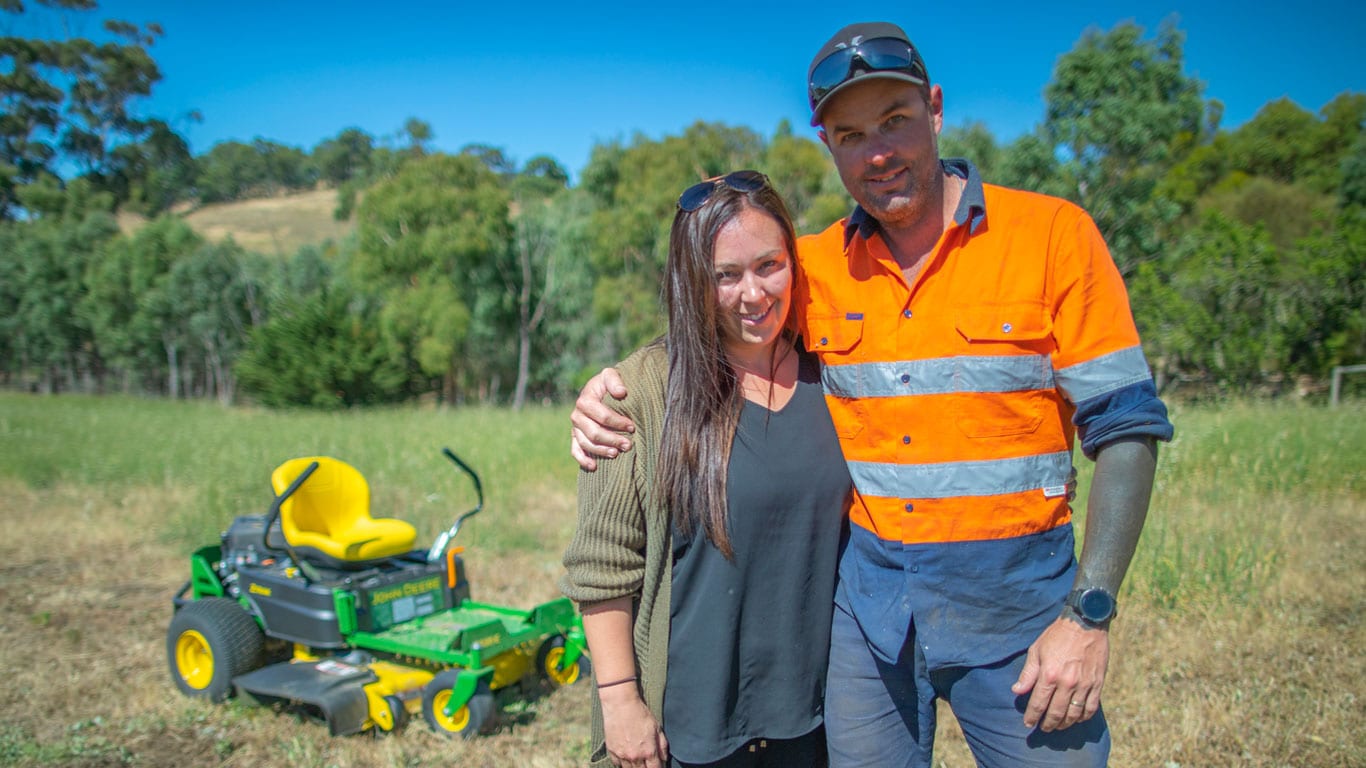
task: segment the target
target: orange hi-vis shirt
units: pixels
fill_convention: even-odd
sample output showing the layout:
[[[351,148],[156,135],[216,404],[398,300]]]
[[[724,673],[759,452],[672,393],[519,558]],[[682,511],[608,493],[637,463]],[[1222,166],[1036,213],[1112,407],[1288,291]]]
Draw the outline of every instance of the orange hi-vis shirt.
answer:
[[[1151,380],[1121,277],[1096,226],[1082,209],[1061,199],[981,183],[974,170],[955,222],[942,236],[912,284],[908,284],[871,218],[861,212],[799,242],[800,278],[794,298],[798,321],[807,348],[820,355],[828,404],[855,485],[850,520],[883,540],[909,544],[997,540],[1049,531],[1071,520],[1066,488],[1072,468],[1075,406]],[[1171,437],[1164,411],[1154,433]],[[958,174],[969,177],[965,162]]]

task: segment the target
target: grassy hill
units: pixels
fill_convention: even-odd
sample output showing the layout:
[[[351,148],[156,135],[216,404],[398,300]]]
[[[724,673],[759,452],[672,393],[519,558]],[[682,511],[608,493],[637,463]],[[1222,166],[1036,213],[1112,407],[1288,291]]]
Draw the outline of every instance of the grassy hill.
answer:
[[[330,188],[280,196],[209,205],[181,214],[186,222],[198,233],[211,240],[220,240],[229,236],[248,250],[270,255],[290,255],[301,246],[342,239],[354,231],[354,223],[337,221],[332,217],[337,203],[337,192]],[[133,231],[146,221],[133,214],[123,214],[119,220],[124,232]]]

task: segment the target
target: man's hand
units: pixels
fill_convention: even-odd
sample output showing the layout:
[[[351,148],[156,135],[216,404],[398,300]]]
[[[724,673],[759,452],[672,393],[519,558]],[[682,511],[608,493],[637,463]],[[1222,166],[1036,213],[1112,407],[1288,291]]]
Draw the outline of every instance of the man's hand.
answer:
[[[1094,716],[1099,709],[1108,662],[1109,643],[1108,630],[1084,627],[1070,618],[1060,617],[1028,649],[1024,667],[1012,690],[1017,696],[1031,693],[1024,715],[1024,724],[1031,729],[1037,725],[1046,732],[1064,729]]]
[[[572,423],[571,454],[583,470],[592,472],[597,468],[596,457],[613,458],[631,448],[631,441],[621,433],[634,432],[634,424],[628,419],[604,403],[608,394],[618,400],[626,398],[627,390],[615,368],[606,368],[587,382],[576,401],[575,409],[570,418]]]
[[[668,742],[660,726],[640,697],[635,685],[621,685],[598,690],[602,706],[607,750],[613,764],[622,768],[668,768]]]

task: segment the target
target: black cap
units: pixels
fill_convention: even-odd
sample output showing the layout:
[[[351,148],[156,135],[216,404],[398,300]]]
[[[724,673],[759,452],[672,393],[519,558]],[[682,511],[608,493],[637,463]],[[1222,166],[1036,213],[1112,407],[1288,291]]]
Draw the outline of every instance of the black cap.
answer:
[[[808,95],[812,113],[811,125],[820,125],[820,112],[832,96],[854,83],[864,79],[877,78],[899,79],[917,85],[926,85],[929,81],[923,59],[900,26],[887,22],[863,22],[849,25],[839,31],[824,44],[812,60],[808,70]],[[879,61],[872,51],[859,49],[874,40],[886,41],[879,45],[891,43],[896,52],[894,61]],[[849,55],[832,60],[833,55],[849,50]],[[905,50],[901,53],[899,44],[904,44]],[[822,77],[817,77],[818,70],[822,70]],[[856,62],[853,54],[858,54]]]

